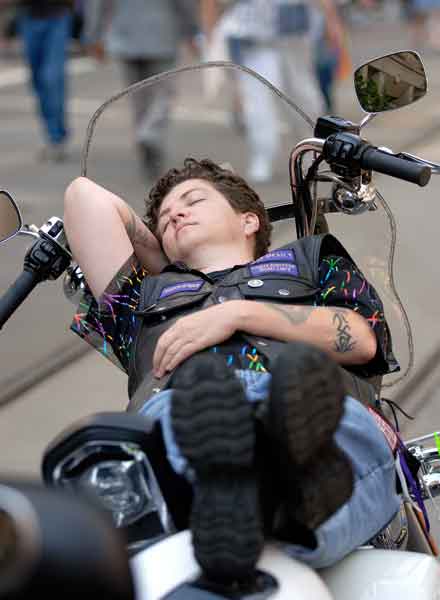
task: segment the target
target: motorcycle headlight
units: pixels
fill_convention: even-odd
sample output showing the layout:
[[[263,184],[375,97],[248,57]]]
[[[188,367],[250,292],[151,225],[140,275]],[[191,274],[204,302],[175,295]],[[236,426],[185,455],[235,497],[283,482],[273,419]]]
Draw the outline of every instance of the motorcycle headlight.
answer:
[[[78,487],[95,494],[106,508],[111,512],[116,525],[121,526],[129,524],[144,514],[155,510],[149,490],[142,479],[136,462],[127,460],[119,462],[115,461],[106,461],[89,468],[79,477]]]
[[[170,531],[173,526],[154,474],[147,458],[140,448],[134,444],[117,444],[106,441],[96,441],[83,445],[75,450],[57,465],[54,472],[54,483],[59,486],[81,492],[93,497],[107,510],[111,513],[116,527],[124,527],[130,525],[151,513],[160,513],[160,519],[166,531]]]
[[[47,484],[87,496],[111,514],[116,527],[123,528],[129,543],[133,547],[186,527],[191,498],[188,493],[189,485],[173,472],[167,461],[160,429],[144,417],[126,413],[100,413],[83,419],[60,434],[46,450],[42,464],[43,478]]]

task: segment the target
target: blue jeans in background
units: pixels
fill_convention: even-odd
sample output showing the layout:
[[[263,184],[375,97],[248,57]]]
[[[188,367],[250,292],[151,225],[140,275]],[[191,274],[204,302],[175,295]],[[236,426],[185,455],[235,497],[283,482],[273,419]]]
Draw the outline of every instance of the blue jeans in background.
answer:
[[[19,31],[22,37],[25,55],[30,68],[32,86],[37,97],[39,109],[45,128],[48,141],[52,144],[61,144],[67,137],[65,110],[66,84],[65,67],[68,50],[71,38],[72,24],[72,14],[67,12],[52,17],[44,18],[34,18],[28,15],[23,15],[19,21]]]
[[[314,550],[294,544],[280,543],[287,554],[316,568],[322,568],[334,564],[355,549],[369,541],[393,518],[400,506],[400,499],[396,492],[396,480],[394,458],[382,432],[378,429],[373,418],[362,404],[348,395],[345,400],[345,411],[335,435],[336,442],[349,458],[352,464],[355,482],[352,497],[326,521],[315,530],[317,546]],[[146,402],[139,412],[155,420],[160,420],[168,459],[176,472],[185,475],[190,481],[193,476],[174,439],[170,414],[172,398],[172,389],[158,393]],[[235,372],[243,384],[248,401],[255,403],[267,400],[270,388],[271,374],[246,370]],[[322,459],[325,470],[325,454]]]
[[[333,91],[340,59],[338,51],[331,47],[324,36],[317,40],[314,49],[314,70],[319,86],[324,98],[326,110],[328,114],[333,114],[334,107],[333,96]]]

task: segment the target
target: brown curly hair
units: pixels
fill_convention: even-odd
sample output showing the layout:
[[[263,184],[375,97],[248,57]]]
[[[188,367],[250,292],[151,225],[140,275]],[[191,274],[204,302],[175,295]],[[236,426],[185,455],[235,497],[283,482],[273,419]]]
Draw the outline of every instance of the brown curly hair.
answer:
[[[263,255],[269,250],[272,227],[263,203],[256,192],[250,187],[244,179],[230,170],[220,166],[209,159],[203,159],[199,161],[190,157],[184,160],[184,166],[180,169],[172,168],[162,176],[150,191],[146,203],[146,213],[144,218],[149,228],[156,234],[160,207],[165,196],[177,185],[189,179],[202,179],[207,181],[226,198],[233,209],[240,213],[251,212],[257,215],[259,219],[259,229],[256,234],[255,247],[255,259]]]

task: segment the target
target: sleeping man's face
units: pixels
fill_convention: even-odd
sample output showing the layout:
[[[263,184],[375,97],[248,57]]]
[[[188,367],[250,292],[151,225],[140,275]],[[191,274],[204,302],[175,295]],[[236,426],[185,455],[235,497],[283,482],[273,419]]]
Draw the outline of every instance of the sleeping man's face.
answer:
[[[191,257],[199,252],[204,247],[212,246],[219,247],[230,247],[236,244],[239,249],[249,237],[250,233],[254,236],[259,220],[251,233],[249,227],[249,213],[241,213],[234,210],[226,198],[207,181],[200,179],[189,179],[175,186],[165,197],[159,210],[158,217],[157,236],[161,240],[164,251],[171,262],[182,261],[192,267]]]

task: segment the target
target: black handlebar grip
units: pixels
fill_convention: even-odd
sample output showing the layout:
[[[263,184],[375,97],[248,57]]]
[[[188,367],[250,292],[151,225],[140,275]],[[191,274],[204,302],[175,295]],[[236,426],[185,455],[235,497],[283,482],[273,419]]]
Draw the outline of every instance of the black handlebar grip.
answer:
[[[401,158],[396,157],[395,155],[384,152],[373,147],[369,147],[363,153],[360,160],[360,166],[365,169],[374,171],[401,179],[418,185],[421,187],[426,186],[430,180],[432,172],[430,167],[417,164]]]
[[[75,600],[82,598],[92,598],[110,600],[135,600],[134,584],[124,537],[113,524],[110,516],[90,498],[58,489],[48,489],[37,482],[11,480],[0,483],[0,512],[3,518],[3,531],[7,527],[10,533],[0,540],[5,550],[0,557],[0,599],[23,600],[40,596],[49,599]]]
[[[21,304],[39,282],[40,279],[37,273],[28,270],[24,270],[21,274],[0,299],[0,330],[8,319]]]

